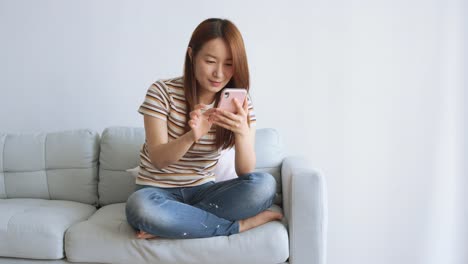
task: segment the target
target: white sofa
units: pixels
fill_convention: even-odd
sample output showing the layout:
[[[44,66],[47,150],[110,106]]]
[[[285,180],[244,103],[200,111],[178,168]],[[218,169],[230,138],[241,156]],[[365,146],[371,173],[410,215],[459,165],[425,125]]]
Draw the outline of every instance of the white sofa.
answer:
[[[256,138],[257,170],[269,172],[277,179],[278,187],[275,204],[285,215],[284,222],[274,221],[242,233],[226,237],[178,240],[174,239],[162,239],[146,240],[136,239],[134,230],[126,223],[125,210],[125,201],[135,188],[134,177],[126,170],[138,165],[139,151],[145,137],[143,128],[121,127],[109,127],[101,134],[86,129],[47,133],[13,134],[0,133],[0,263],[123,263],[127,264],[166,263],[283,263],[324,264],[326,259],[327,203],[326,185],[323,175],[313,169],[309,163],[300,157],[289,157],[284,154],[278,133],[273,129],[258,129]]]

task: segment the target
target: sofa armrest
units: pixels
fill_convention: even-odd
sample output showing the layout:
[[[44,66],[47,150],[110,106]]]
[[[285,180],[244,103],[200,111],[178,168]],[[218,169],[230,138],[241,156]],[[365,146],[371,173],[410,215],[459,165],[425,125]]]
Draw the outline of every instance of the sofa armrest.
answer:
[[[309,162],[305,158],[290,156],[283,160],[281,172],[282,181],[283,203],[284,214],[288,222],[288,226],[290,239],[290,254],[289,263],[294,264],[326,264],[327,242],[328,208],[327,191],[326,183],[323,175],[311,167]]]

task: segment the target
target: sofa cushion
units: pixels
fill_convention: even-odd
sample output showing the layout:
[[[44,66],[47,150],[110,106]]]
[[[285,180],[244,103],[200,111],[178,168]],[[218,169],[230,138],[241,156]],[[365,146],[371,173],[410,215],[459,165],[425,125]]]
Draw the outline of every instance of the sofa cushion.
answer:
[[[236,172],[235,169],[235,148],[231,148],[229,149],[224,151],[221,155],[216,166],[213,171],[215,175],[216,182],[220,182],[232,179],[238,177]]]
[[[66,258],[59,260],[35,260],[29,259],[9,258],[4,258],[0,257],[0,264],[73,264],[72,262],[68,262]],[[76,264],[102,264],[100,263],[73,263]],[[281,263],[284,264],[288,264],[286,263]]]
[[[277,184],[276,196],[273,204],[282,205],[282,192],[281,169],[282,162],[285,157],[284,146],[281,138],[277,130],[272,128],[264,128],[262,129],[258,129],[256,133],[255,145],[256,159],[256,167],[255,171],[260,172],[266,172],[270,174],[275,177]]]
[[[165,239],[159,238],[151,240],[136,239],[134,229],[127,223],[125,213],[125,203],[120,203],[102,207],[86,221],[74,225],[65,234],[65,248],[68,260],[74,262],[94,262],[119,264],[170,263],[220,263],[219,255],[223,256],[222,263],[281,263],[287,260],[289,255],[288,233],[284,224],[278,221],[271,222],[245,232],[229,236],[222,236],[198,239]]]
[[[135,167],[139,164],[139,158],[140,150],[145,139],[144,128],[124,127],[109,127],[104,130],[101,136],[99,179],[99,183],[98,188],[100,205],[107,205],[113,203],[118,203],[125,202],[129,196],[135,189],[135,178],[125,170]]]
[[[97,167],[99,143],[99,137],[98,133],[83,129],[49,133],[34,133],[0,134],[0,198],[33,198],[75,201],[90,204],[97,205]]]
[[[104,130],[101,137],[99,177],[99,183],[98,188],[100,205],[108,205],[114,203],[119,203],[126,202],[130,194],[135,191],[135,179],[130,172],[126,171],[139,165],[139,156],[140,150],[145,139],[145,133],[144,128],[126,127],[109,127]],[[256,171],[271,173],[275,178],[277,182],[277,194],[274,203],[280,205],[281,203],[281,183],[280,174],[281,164],[284,157],[283,146],[278,132],[274,128],[257,129],[256,136],[255,148],[257,159]]]
[[[11,257],[37,259],[60,259],[64,257],[63,250],[63,241],[65,232],[72,224],[85,220],[96,211],[95,207],[90,205],[71,201],[48,200],[38,199],[0,199],[0,256],[7,257]]]

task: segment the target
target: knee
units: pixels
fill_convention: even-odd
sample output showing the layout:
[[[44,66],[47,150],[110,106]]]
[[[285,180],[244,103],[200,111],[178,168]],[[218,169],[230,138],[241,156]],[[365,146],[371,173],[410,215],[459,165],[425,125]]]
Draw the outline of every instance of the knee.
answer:
[[[125,212],[126,210],[126,216],[128,221],[131,225],[135,225],[132,223],[140,222],[148,216],[157,206],[161,204],[166,200],[165,196],[155,192],[150,192],[150,189],[143,188],[137,191],[130,195],[126,203]]]
[[[255,187],[255,192],[257,197],[267,199],[273,199],[276,193],[276,187],[277,183],[275,179],[271,174],[264,172],[255,172],[245,175],[244,174],[245,180],[246,180],[253,183]]]

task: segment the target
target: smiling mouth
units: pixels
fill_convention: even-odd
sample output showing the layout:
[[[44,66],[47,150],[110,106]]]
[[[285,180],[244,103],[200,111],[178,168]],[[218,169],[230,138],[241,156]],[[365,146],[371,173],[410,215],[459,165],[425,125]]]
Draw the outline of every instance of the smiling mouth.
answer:
[[[210,83],[215,86],[219,86],[223,83],[222,82],[218,82],[212,81],[210,79]]]

